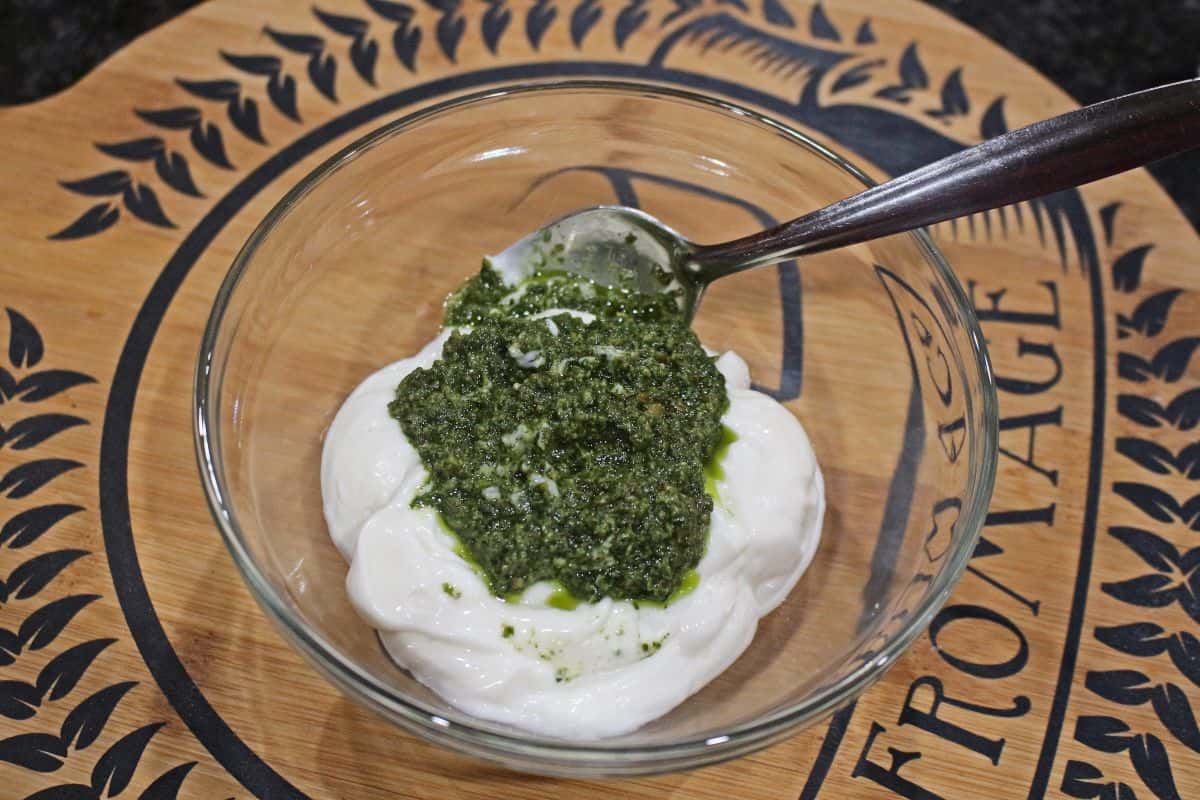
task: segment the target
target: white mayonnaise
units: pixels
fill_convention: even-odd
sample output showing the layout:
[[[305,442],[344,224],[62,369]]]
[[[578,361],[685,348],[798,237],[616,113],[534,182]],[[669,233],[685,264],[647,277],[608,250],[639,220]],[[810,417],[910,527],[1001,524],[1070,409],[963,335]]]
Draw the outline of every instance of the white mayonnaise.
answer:
[[[346,582],[351,602],[374,628],[395,660],[456,708],[470,714],[552,737],[587,739],[625,734],[668,712],[731,665],[752,641],[758,620],[781,603],[812,560],[819,540],[824,509],[823,482],[810,442],[796,418],[772,398],[750,389],[748,367],[736,353],[727,352],[715,363],[726,379],[730,404],[722,422],[738,435],[724,456],[706,553],[698,566],[699,582],[694,590],[664,608],[606,599],[568,611],[546,605],[550,584],[532,586],[517,604],[493,596],[480,576],[455,552],[456,540],[439,527],[434,511],[410,506],[428,474],[387,408],[402,377],[437,360],[449,333],[445,331],[415,356],[384,367],[358,386],[338,411],[325,439],[321,477],[325,516],[334,542],[351,565]]]

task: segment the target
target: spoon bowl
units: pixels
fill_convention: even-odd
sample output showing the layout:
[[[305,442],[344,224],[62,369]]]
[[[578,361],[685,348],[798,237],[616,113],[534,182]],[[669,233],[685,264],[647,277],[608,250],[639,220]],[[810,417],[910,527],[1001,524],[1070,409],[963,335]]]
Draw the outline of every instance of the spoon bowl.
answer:
[[[698,246],[650,214],[624,206],[600,205],[572,213],[547,224],[488,259],[507,284],[514,285],[538,272],[563,271],[579,275],[602,285],[644,293],[675,293],[689,320],[697,308],[704,285],[696,281],[687,269]]]
[[[693,319],[706,285],[719,278],[757,266],[770,265],[795,256],[856,244],[1049,194],[1103,178],[1200,146],[1200,79],[1191,79],[1107,100],[1011,131],[773,228],[721,244],[701,247],[647,213],[623,206],[597,206],[562,217],[520,239],[490,261],[510,285],[540,270],[564,270],[626,291],[675,293],[686,320]]]

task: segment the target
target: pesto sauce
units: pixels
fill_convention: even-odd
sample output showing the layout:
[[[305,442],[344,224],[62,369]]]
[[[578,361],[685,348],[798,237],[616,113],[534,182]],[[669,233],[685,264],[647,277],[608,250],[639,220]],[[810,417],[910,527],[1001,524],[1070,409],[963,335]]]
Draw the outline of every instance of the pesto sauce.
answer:
[[[668,295],[645,295],[602,286],[563,272],[540,271],[517,287],[507,286],[488,263],[446,302],[445,325],[472,327],[449,336],[440,360],[403,378],[389,407],[431,476],[413,505],[433,508],[458,539],[463,556],[482,573],[495,595],[511,597],[542,580],[558,582],[548,604],[563,609],[603,597],[664,603],[695,586],[695,569],[705,550],[713,501],[706,489],[714,456],[730,440],[719,422],[728,404],[724,380]],[[532,315],[553,308],[571,308],[596,315],[590,325],[565,313],[535,320]]]
[[[675,321],[684,325],[675,294],[662,293],[650,295],[607,287],[560,270],[540,270],[515,287],[506,285],[498,272],[485,260],[479,274],[471,278],[447,300],[443,321],[446,326],[472,326],[489,319],[522,318],[553,308],[583,311],[603,317],[622,317],[645,321]]]

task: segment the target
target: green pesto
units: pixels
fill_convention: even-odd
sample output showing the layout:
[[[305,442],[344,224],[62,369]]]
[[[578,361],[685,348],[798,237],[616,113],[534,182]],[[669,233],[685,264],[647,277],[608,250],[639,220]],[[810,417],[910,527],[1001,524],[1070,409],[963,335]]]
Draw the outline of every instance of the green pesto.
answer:
[[[694,568],[685,573],[682,580],[677,588],[668,598],[666,602],[668,605],[688,595],[698,587],[700,580],[700,575]]]
[[[710,459],[705,466],[705,476],[715,481],[724,480],[726,476],[722,464],[725,455],[730,447],[738,438],[736,433],[726,426],[722,426],[720,439]]]
[[[501,631],[502,638],[510,638],[514,635],[515,631],[514,627],[510,624],[503,624]]]
[[[684,587],[704,552],[713,502],[706,490],[707,468],[727,439],[720,421],[728,403],[723,379],[668,295],[650,296],[604,287],[565,273],[540,272],[514,290],[485,262],[483,269],[447,301],[446,325],[471,325],[449,337],[440,360],[403,378],[389,407],[431,476],[413,504],[433,508],[458,540],[461,554],[478,570],[498,596],[514,597],[541,580],[559,583],[548,603],[564,610],[605,597],[666,603]],[[552,308],[573,308],[597,315],[591,325],[567,314],[534,320],[531,315]]]
[[[664,608],[688,595],[698,587],[700,580],[700,573],[694,569],[690,569],[684,575],[678,586],[665,601],[659,601],[648,599],[634,599],[634,607],[655,607]],[[569,611],[574,610],[582,601],[568,590],[557,584],[546,599],[546,606]],[[505,597],[507,602],[516,603],[521,601],[523,593],[513,593]],[[623,635],[624,631],[623,627],[617,632],[618,636]]]
[[[497,271],[485,259],[480,271],[447,299],[443,322],[449,326],[476,325],[484,319],[522,318],[553,308],[568,308],[608,318],[622,317],[645,321],[673,321],[683,325],[677,298],[667,293],[645,294],[604,286],[560,270],[543,270],[536,272],[517,287],[506,285]]]
[[[571,611],[578,607],[580,602],[578,598],[568,590],[564,588],[559,588],[552,592],[547,598],[546,603],[548,606],[562,610]]]
[[[447,582],[442,582],[442,589],[444,593],[454,599],[459,599],[461,596],[461,591],[451,583]]]
[[[723,466],[724,458],[729,448],[738,438],[735,432],[726,426],[722,426],[720,441],[711,457],[705,466],[705,491],[715,501],[720,503],[717,481],[724,480],[726,476]]]

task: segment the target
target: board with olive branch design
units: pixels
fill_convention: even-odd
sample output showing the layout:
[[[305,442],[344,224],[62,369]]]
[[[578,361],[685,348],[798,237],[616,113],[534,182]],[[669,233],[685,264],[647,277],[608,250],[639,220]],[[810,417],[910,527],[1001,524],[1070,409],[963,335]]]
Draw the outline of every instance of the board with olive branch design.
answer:
[[[879,684],[832,720],[757,755],[694,773],[600,784],[525,778],[449,754],[396,731],[342,698],[282,642],[243,587],[209,519],[194,470],[189,417],[192,360],[214,291],[238,247],[276,199],[324,157],[379,124],[456,94],[538,78],[610,77],[684,87],[757,108],[847,153],[882,178],[1072,105],[1065,95],[1000,48],[914,0],[321,0],[313,6],[276,0],[213,0],[139,40],[60,96],[0,114],[4,307],[0,334],[0,795],[17,798],[431,797],[916,798],[1189,798],[1200,793],[1200,241],[1162,192],[1141,172],[936,228],[934,235],[967,286],[989,341],[1000,391],[1002,452],[995,500],[970,569],[930,630]],[[785,359],[770,387],[784,398],[802,394],[801,364]],[[655,175],[607,175],[616,198],[654,182]],[[781,287],[803,283],[794,267],[780,271]]]

